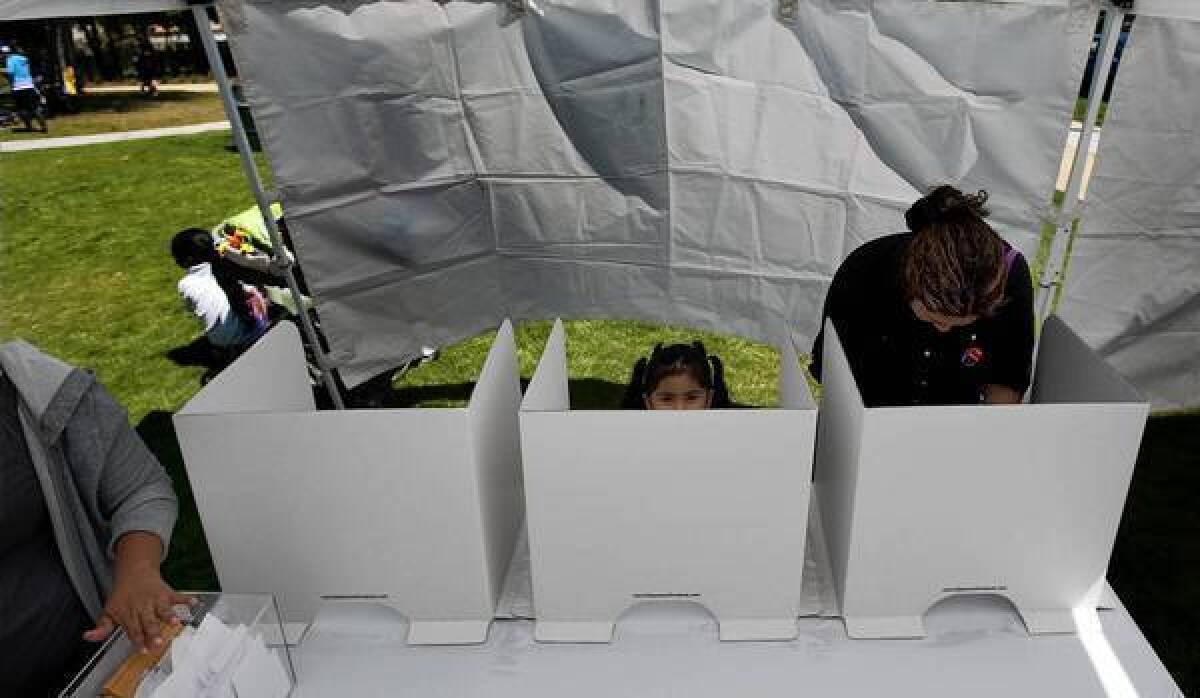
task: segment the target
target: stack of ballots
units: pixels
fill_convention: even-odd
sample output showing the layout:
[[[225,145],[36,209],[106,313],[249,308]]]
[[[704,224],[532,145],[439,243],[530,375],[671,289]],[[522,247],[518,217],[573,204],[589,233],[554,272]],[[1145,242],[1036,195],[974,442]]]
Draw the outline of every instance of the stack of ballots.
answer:
[[[91,659],[80,673],[61,694],[61,698],[287,698],[292,692],[295,682],[289,653],[274,597],[269,594],[232,594],[216,592],[192,593],[195,605],[174,607],[181,625],[167,627],[164,637],[167,643],[146,653],[140,652],[123,632],[113,635]]]
[[[147,673],[137,690],[136,698],[233,698],[237,696],[253,696],[261,698],[287,698],[291,689],[291,681],[279,655],[267,647],[260,635],[250,632],[246,625],[228,626],[213,614],[207,614],[197,627],[186,626],[154,669]]]

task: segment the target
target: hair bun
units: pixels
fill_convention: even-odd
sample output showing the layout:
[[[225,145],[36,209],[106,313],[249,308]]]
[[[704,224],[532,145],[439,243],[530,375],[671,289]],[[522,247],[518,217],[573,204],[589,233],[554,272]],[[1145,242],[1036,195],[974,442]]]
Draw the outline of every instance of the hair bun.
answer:
[[[935,188],[927,195],[916,201],[905,213],[905,221],[910,231],[918,232],[932,225],[965,215],[970,215],[980,218],[986,217],[989,213],[985,206],[989,196],[986,191],[980,190],[975,194],[966,194],[951,185],[942,185]]]

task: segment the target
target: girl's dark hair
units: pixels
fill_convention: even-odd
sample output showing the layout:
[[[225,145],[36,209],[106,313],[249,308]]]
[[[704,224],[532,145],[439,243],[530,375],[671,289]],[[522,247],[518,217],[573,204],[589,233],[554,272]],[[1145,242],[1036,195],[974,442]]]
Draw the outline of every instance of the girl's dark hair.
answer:
[[[214,277],[227,298],[233,312],[241,319],[253,325],[257,323],[247,302],[246,292],[241,283],[217,252],[211,232],[198,228],[190,228],[179,231],[171,240],[171,253],[179,267],[187,268],[204,263],[209,263]]]
[[[641,358],[634,365],[630,381],[622,401],[622,409],[645,409],[645,399],[663,379],[671,375],[690,374],[703,388],[714,390],[711,408],[727,408],[734,407],[725,381],[723,364],[717,355],[708,355],[704,346],[699,340],[689,344],[675,344],[665,347],[660,343],[656,344],[650,356]]]
[[[905,214],[906,223],[914,235],[902,260],[902,283],[908,300],[920,300],[930,311],[951,316],[987,316],[995,313],[1003,304],[1008,271],[1005,261],[1006,244],[983,219],[989,214],[985,206],[989,195],[982,190],[975,194],[966,194],[949,185],[941,185],[914,203]]]

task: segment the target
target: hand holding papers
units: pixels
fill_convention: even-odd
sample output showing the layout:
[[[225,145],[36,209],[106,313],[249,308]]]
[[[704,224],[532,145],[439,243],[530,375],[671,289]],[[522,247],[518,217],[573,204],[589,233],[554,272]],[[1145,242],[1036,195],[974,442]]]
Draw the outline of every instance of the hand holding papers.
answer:
[[[176,614],[183,623],[173,626],[176,634],[153,655],[137,652],[124,637],[118,638],[115,649],[106,656],[103,651],[94,662],[94,671],[81,675],[65,694],[71,696],[94,696],[100,693],[109,698],[286,698],[292,691],[292,678],[285,656],[286,650],[266,645],[265,637],[274,637],[276,619],[273,600],[268,596],[215,594],[197,596],[208,597],[198,606],[176,606]],[[92,676],[99,680],[109,677],[102,690]]]
[[[139,691],[136,698],[286,698],[291,688],[291,682],[278,655],[266,646],[260,636],[250,632],[246,625],[227,626],[213,614],[207,614],[198,628],[186,627],[168,656],[169,667],[159,666],[159,673],[167,673],[166,678],[146,691]]]

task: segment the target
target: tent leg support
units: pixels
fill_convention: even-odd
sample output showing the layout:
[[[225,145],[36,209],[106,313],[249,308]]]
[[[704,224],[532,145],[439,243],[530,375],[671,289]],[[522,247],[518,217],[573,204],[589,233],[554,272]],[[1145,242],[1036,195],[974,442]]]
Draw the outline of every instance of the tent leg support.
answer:
[[[211,2],[193,4],[191,9],[212,71],[217,83],[227,117],[231,124],[233,139],[239,155],[246,180],[251,189],[272,241],[273,253],[272,266],[282,271],[292,295],[300,305],[299,318],[302,332],[313,351],[313,355],[322,375],[322,380],[336,409],[344,409],[345,405],[327,356],[324,351],[315,328],[303,308],[302,295],[282,238],[271,212],[270,203],[255,164],[253,154],[234,97],[231,84],[213,36],[207,12]]]

